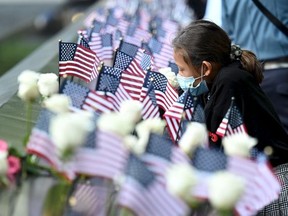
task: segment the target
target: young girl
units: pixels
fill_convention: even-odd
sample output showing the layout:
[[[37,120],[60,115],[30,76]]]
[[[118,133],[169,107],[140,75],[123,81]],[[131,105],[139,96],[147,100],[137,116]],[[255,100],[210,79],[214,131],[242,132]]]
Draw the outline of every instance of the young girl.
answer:
[[[271,151],[270,162],[274,166],[288,162],[288,137],[276,113],[272,104],[259,86],[263,78],[261,66],[254,54],[235,45],[231,46],[231,42],[224,30],[212,22],[203,20],[197,20],[192,23],[179,32],[173,41],[174,51],[174,59],[179,68],[179,72],[177,77],[180,87],[184,90],[189,89],[192,95],[201,96],[204,100],[204,108],[207,127],[210,132],[210,143],[211,147],[221,147],[221,136],[217,135],[217,130],[231,104],[231,98],[235,98],[234,102],[243,118],[244,124],[249,135],[258,139],[257,149],[263,151],[265,147],[269,147]]]

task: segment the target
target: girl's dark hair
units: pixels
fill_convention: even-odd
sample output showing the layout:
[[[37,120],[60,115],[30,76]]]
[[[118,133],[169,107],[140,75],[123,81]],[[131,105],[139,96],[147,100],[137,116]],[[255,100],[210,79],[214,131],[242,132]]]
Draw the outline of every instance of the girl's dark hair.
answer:
[[[182,53],[184,60],[187,64],[192,65],[196,67],[200,67],[203,61],[207,61],[217,63],[223,66],[229,64],[232,60],[230,59],[231,45],[231,41],[230,39],[224,30],[214,23],[206,20],[197,20],[191,23],[178,33],[178,35],[173,39],[172,43],[175,51],[179,51]],[[244,69],[253,74],[258,83],[261,83],[263,77],[261,64],[258,61],[254,53],[247,50],[243,50],[240,60]]]

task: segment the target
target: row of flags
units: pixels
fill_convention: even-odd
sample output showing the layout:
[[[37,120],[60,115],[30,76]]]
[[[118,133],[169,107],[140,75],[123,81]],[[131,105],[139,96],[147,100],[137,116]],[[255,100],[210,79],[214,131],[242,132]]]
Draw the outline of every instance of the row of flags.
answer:
[[[138,215],[151,215],[151,213],[157,213],[157,215],[185,215],[190,211],[188,206],[178,198],[169,193],[166,187],[166,171],[174,164],[186,164],[195,168],[201,180],[197,184],[191,195],[202,200],[208,200],[208,187],[207,183],[216,171],[226,170],[245,179],[246,187],[243,195],[235,207],[235,211],[240,215],[252,215],[266,205],[277,198],[281,188],[278,181],[271,171],[266,159],[260,153],[255,159],[232,156],[227,156],[223,152],[213,149],[198,147],[192,155],[192,160],[177,146],[173,143],[169,137],[157,134],[151,133],[149,137],[147,145],[143,154],[139,156],[134,154],[124,147],[123,138],[113,133],[99,130],[93,131],[88,137],[84,145],[76,151],[74,156],[69,162],[62,162],[57,156],[55,146],[49,135],[49,126],[51,118],[54,114],[47,110],[42,110],[34,127],[27,146],[28,153],[34,154],[45,160],[58,171],[63,173],[67,178],[72,179],[79,175],[108,180],[109,184],[99,193],[94,194],[103,204],[103,199],[109,202],[111,188],[115,187],[115,181],[118,188],[115,199],[112,203],[117,207],[121,207],[129,208]],[[74,193],[78,200],[90,195],[90,193],[80,193],[80,191],[86,189],[79,186]],[[90,189],[100,191],[99,186],[95,185]],[[96,123],[99,115],[95,115]],[[103,211],[103,206],[99,206],[99,208]],[[104,197],[99,198],[100,195]]]
[[[83,60],[81,63],[88,63],[84,60],[93,61],[93,57],[88,55],[88,51],[80,53],[83,47],[89,49],[95,53],[97,57],[94,61],[96,66],[99,65],[100,61],[112,63],[108,66],[114,66],[115,59],[114,59],[116,48],[127,54],[138,61],[138,64],[141,64],[143,51],[154,59],[154,65],[159,68],[163,67],[167,67],[170,62],[173,63],[173,50],[171,46],[171,41],[175,33],[182,27],[174,21],[170,20],[165,20],[160,17],[152,17],[149,14],[149,19],[144,17],[148,15],[139,12],[132,17],[130,17],[118,8],[118,10],[114,9],[110,9],[104,14],[99,13],[93,17],[92,24],[89,25],[86,30],[79,30],[79,35],[78,44],[74,43],[68,43],[67,45],[63,42],[59,44],[60,53],[59,58],[59,65],[65,64],[65,61],[73,61],[77,64],[79,61],[78,55],[82,54]],[[85,72],[83,69],[82,73],[91,73],[90,77],[85,76],[81,77],[75,72],[78,76],[86,81],[90,81],[96,78],[95,73],[97,74],[97,66],[95,71],[94,65],[87,65]],[[61,76],[65,75],[65,68],[63,68],[60,74]],[[67,69],[66,75],[71,75],[69,69]],[[157,25],[153,20],[154,18],[158,20]],[[128,44],[121,43],[123,40]],[[137,53],[133,52],[137,49]]]
[[[162,118],[166,121],[168,135],[150,134],[147,145],[143,154],[139,156],[129,151],[123,144],[123,138],[110,132],[100,130],[96,128],[88,137],[84,145],[77,150],[73,158],[67,162],[63,162],[58,158],[55,146],[50,136],[49,131],[50,120],[55,114],[43,108],[40,113],[27,145],[28,153],[36,155],[71,180],[80,175],[84,175],[90,178],[91,184],[81,182],[77,184],[72,194],[79,200],[86,200],[87,207],[83,209],[84,202],[71,207],[71,212],[86,213],[81,215],[107,215],[112,210],[106,208],[107,203],[112,202],[112,207],[124,207],[141,216],[156,215],[164,216],[187,215],[190,210],[189,206],[183,201],[169,193],[166,187],[166,171],[174,164],[183,163],[195,167],[200,175],[206,177],[196,187],[193,196],[203,199],[208,199],[206,180],[219,170],[227,170],[242,177],[249,183],[242,198],[235,207],[235,211],[240,215],[252,215],[277,197],[280,190],[280,185],[268,166],[267,161],[248,158],[229,157],[223,153],[209,148],[199,148],[194,152],[192,160],[176,145],[184,132],[188,123],[192,121],[205,123],[205,116],[201,102],[187,91],[179,96],[176,88],[172,86],[168,79],[159,69],[165,67],[170,67],[174,74],[178,74],[178,68],[173,59],[173,50],[170,41],[181,26],[179,19],[171,19],[164,16],[159,8],[155,10],[157,3],[153,2],[153,7],[143,1],[138,1],[135,7],[127,12],[122,6],[123,0],[119,0],[111,8],[99,8],[88,16],[84,22],[85,29],[79,30],[77,43],[59,41],[59,75],[62,79],[60,93],[69,96],[72,102],[71,111],[76,112],[80,109],[91,111],[95,117],[95,124],[102,113],[119,112],[121,103],[127,100],[136,100],[142,103],[142,120],[153,118]],[[231,104],[216,133],[220,137],[246,131],[242,117],[233,97]],[[159,4],[171,9],[174,18],[184,16],[183,1],[169,4],[159,0]],[[73,77],[79,77],[80,81],[75,81]],[[266,190],[268,184],[272,190]],[[89,85],[94,81],[96,85]],[[94,184],[94,180],[99,182]],[[104,180],[107,184],[103,185]]]

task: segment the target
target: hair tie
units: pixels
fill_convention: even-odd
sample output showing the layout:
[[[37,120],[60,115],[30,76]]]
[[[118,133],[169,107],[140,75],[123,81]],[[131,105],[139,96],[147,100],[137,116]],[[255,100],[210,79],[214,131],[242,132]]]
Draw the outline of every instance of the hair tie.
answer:
[[[241,58],[241,56],[243,52],[239,45],[237,45],[233,44],[232,46],[231,44],[231,49],[230,56],[231,60],[240,60]]]

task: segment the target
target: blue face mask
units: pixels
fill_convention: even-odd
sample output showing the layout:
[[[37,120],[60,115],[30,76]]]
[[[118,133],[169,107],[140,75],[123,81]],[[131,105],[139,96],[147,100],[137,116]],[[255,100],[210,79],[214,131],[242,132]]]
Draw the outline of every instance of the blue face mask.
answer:
[[[196,96],[203,94],[209,91],[207,84],[205,80],[203,80],[203,75],[199,76],[201,77],[194,78],[193,76],[189,77],[187,77],[181,76],[178,72],[177,76],[177,80],[179,84],[179,85],[183,91],[186,91],[188,88],[191,95]],[[194,88],[194,82],[198,79],[202,78],[200,79],[202,79],[200,83],[196,86]]]

